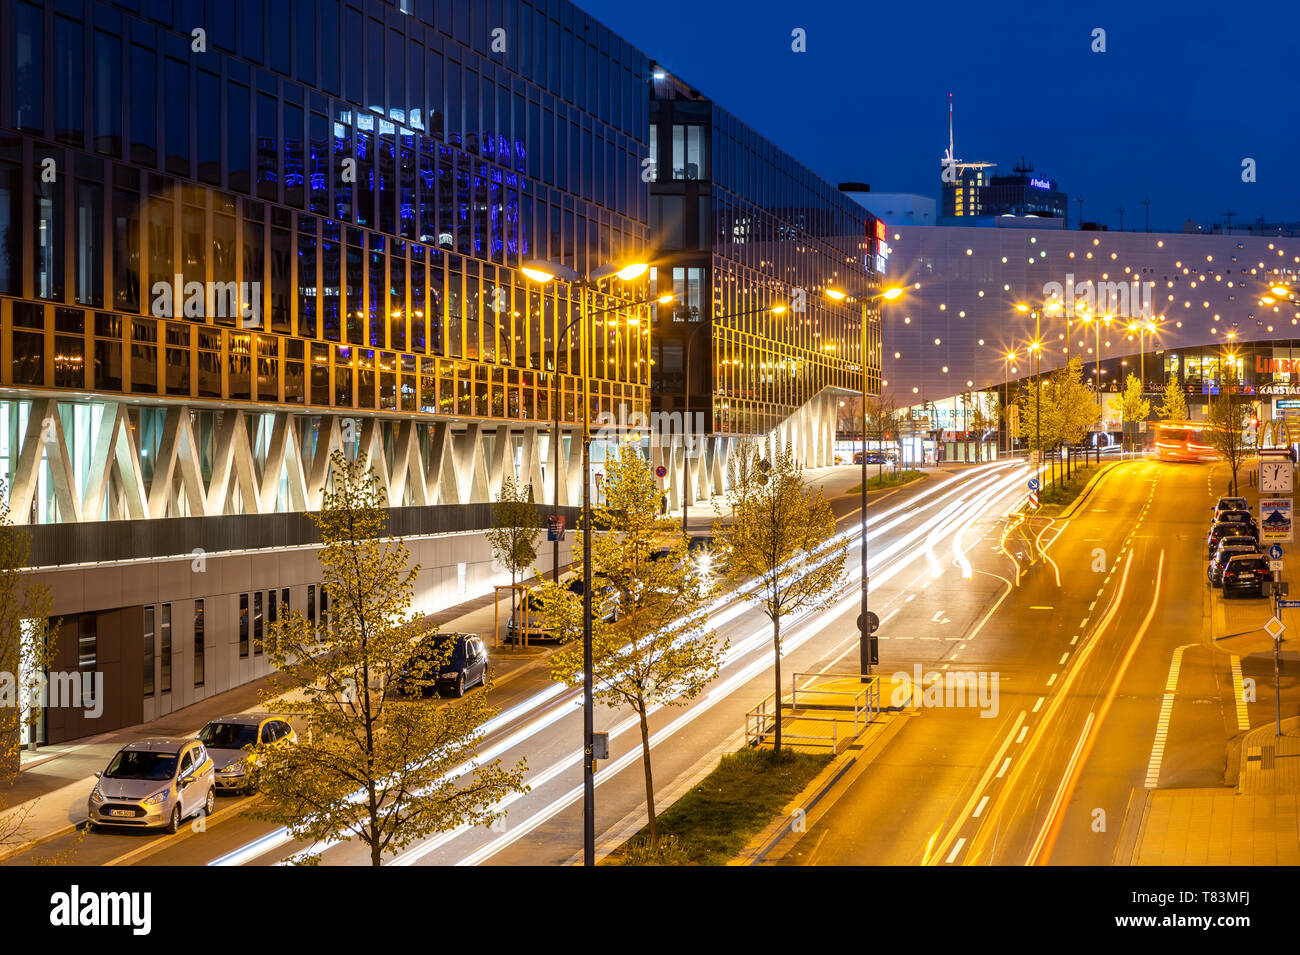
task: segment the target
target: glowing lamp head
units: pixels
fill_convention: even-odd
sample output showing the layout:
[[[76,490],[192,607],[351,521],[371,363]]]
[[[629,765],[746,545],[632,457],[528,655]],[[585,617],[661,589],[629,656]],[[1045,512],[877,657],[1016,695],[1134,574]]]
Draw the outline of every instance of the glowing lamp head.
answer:
[[[841,301],[847,298],[847,294],[845,291],[835,288],[827,288],[824,293],[834,301]]]

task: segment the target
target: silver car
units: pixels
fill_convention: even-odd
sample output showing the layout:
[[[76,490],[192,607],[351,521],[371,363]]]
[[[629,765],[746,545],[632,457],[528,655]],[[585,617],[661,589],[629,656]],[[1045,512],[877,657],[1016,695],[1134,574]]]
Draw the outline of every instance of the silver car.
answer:
[[[200,812],[209,816],[215,808],[215,781],[214,764],[202,742],[194,739],[152,738],[126,744],[112,759],[105,771],[95,774],[98,781],[88,800],[87,815],[88,828],[111,826],[142,828],[166,827],[172,833],[178,832],[183,820]]]
[[[223,791],[249,791],[253,786],[246,759],[251,748],[259,743],[268,744],[284,739],[296,741],[296,733],[284,718],[265,714],[239,714],[215,719],[206,724],[198,735],[198,739],[205,745],[216,766],[216,786]]]

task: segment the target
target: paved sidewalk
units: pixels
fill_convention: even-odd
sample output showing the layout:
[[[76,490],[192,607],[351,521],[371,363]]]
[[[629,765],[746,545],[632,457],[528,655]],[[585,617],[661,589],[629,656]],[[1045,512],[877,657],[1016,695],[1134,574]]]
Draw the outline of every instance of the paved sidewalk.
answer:
[[[19,776],[10,786],[0,788],[0,797],[5,808],[0,817],[26,812],[22,827],[26,843],[0,849],[0,860],[71,831],[84,820],[86,800],[94,785],[93,773],[102,770],[121,746],[131,741],[154,736],[194,736],[208,720],[232,714],[265,710],[258,693],[269,685],[267,677],[208,698],[152,721],[68,743],[42,746],[36,753],[23,751]],[[490,669],[496,687],[544,665],[550,654],[550,645],[515,648],[504,643],[504,632],[509,613],[508,600],[503,599],[500,617],[502,632],[502,646],[493,646],[494,609],[490,594],[435,613],[428,618],[444,631],[478,633],[489,648]]]
[[[1277,737],[1273,722],[1249,731],[1242,742],[1237,788],[1139,791],[1129,812],[1115,862],[1121,865],[1186,866],[1300,865],[1300,716],[1282,722],[1283,736]]]

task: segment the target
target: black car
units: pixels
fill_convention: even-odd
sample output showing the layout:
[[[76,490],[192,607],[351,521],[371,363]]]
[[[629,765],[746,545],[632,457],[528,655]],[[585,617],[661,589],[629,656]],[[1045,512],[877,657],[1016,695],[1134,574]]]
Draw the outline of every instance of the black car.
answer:
[[[413,653],[398,679],[398,689],[403,695],[422,696],[433,690],[443,693],[449,692],[458,697],[474,685],[486,685],[487,655],[485,646],[476,634],[436,633],[423,639]]]
[[[1211,527],[1206,543],[1206,560],[1211,559],[1214,555],[1221,540],[1226,537],[1239,536],[1245,536],[1257,540],[1258,536],[1257,531],[1248,524],[1238,523],[1218,522]]]
[[[1237,555],[1229,559],[1223,571],[1222,578],[1223,597],[1227,599],[1238,594],[1260,597],[1267,596],[1264,585],[1271,580],[1268,560],[1264,555]]]
[[[1259,555],[1258,547],[1254,539],[1248,536],[1224,537],[1220,542],[1214,556],[1207,567],[1207,576],[1213,587],[1221,584],[1223,571],[1230,558],[1239,555]]]

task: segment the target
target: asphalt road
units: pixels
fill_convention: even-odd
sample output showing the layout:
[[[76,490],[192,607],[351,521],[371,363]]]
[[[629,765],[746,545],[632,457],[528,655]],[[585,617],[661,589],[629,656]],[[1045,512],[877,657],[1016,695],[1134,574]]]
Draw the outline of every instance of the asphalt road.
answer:
[[[964,655],[967,635],[1012,586],[1013,563],[999,547],[1005,512],[1024,491],[1025,469],[1010,462],[949,471],[878,498],[870,506],[872,606],[882,619],[882,670],[919,662],[936,668]],[[553,686],[540,670],[518,678],[492,695],[502,713],[489,728],[480,752],[511,764],[522,755],[528,760],[530,792],[509,802],[506,821],[494,829],[468,829],[430,838],[386,861],[401,864],[561,864],[576,861],[581,844],[580,694]],[[660,808],[743,740],[744,713],[771,691],[771,627],[755,606],[734,599],[718,607],[714,619],[732,647],[722,673],[710,690],[685,706],[666,707],[651,716],[655,776]],[[299,848],[280,829],[243,815],[247,801],[223,798],[203,831],[176,836],[92,833],[41,847],[46,854],[66,851],[85,864],[277,864]],[[783,673],[833,669],[850,673],[857,667],[858,553],[851,529],[856,526],[857,497],[843,493],[857,480],[857,468],[846,468],[826,480],[826,490],[844,530],[850,580],[843,598],[830,610],[785,623]],[[613,757],[597,774],[597,841],[610,848],[640,827],[644,817],[638,730],[628,714],[597,708],[597,728],[610,730]],[[345,843],[325,849],[324,864],[366,864],[369,856],[360,844]],[[988,567],[963,578],[964,562]]]
[[[1224,786],[1231,744],[1247,727],[1272,719],[1271,660],[1256,701],[1239,708],[1230,654],[1210,647],[1210,620],[1220,596],[1205,584],[1204,538],[1210,506],[1221,490],[1222,468],[1135,460],[1112,468],[1071,521],[1040,528],[1050,561],[1032,567],[993,614],[963,659],[962,667],[999,676],[999,713],[987,718],[969,707],[923,707],[872,765],[783,859],[785,864],[1112,864],[1129,801],[1136,789]],[[1296,696],[1284,688],[1284,716],[1296,712]],[[1248,676],[1265,665],[1257,656],[1241,662]]]

